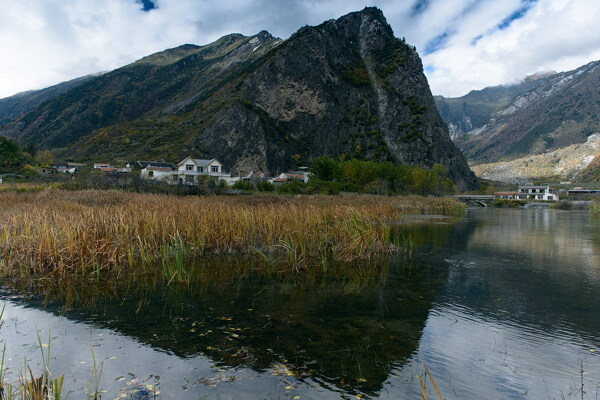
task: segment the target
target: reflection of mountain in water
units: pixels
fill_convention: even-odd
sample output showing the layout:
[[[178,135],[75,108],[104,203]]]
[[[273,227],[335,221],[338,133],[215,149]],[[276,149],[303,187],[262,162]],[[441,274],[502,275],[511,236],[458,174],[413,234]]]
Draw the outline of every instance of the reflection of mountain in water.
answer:
[[[446,279],[445,269],[413,264],[409,270],[399,262],[381,268],[380,273],[362,280],[321,277],[306,279],[299,277],[289,280],[254,276],[250,271],[226,282],[215,281],[196,292],[186,289],[179,292],[158,285],[155,289],[130,290],[113,300],[100,300],[96,306],[71,307],[65,314],[71,319],[93,323],[133,337],[142,342],[180,357],[206,355],[225,367],[247,366],[263,372],[275,365],[282,365],[282,372],[313,379],[326,385],[334,385],[349,391],[354,388],[373,393],[380,390],[391,369],[404,363],[416,349],[433,300]],[[60,314],[63,302],[49,301],[44,308]],[[23,302],[35,307],[44,307],[42,298],[36,296]]]
[[[452,264],[449,272],[448,283],[443,292],[445,300],[470,310],[484,318],[493,318],[550,332],[567,327],[572,331],[587,336],[596,337],[600,329],[600,321],[597,317],[600,303],[600,271],[598,258],[600,239],[600,232],[596,224],[591,223],[588,212],[546,210],[493,210],[480,212],[470,218],[479,221],[473,233],[462,239],[468,244],[465,250],[451,256]]]

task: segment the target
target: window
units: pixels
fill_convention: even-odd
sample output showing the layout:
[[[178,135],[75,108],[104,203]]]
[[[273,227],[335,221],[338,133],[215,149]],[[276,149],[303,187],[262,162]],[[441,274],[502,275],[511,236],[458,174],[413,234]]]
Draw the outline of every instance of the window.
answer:
[[[203,167],[199,167],[199,172],[202,173],[204,172],[204,168]]]
[[[150,178],[154,177],[154,171],[148,171],[148,175]]]
[[[185,167],[186,167],[186,171],[193,171],[194,165],[192,164],[186,164]]]
[[[216,173],[220,172],[218,170],[218,166],[211,166],[211,172]]]

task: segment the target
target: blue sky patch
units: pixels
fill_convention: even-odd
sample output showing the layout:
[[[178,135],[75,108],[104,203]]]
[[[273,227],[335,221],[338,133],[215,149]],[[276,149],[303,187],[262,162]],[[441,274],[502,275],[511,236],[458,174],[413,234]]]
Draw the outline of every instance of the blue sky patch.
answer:
[[[449,31],[445,31],[445,32],[435,37],[426,43],[424,51],[424,56],[435,52],[443,48],[447,43],[453,32]]]
[[[475,46],[479,40],[481,40],[484,36],[485,35],[481,34],[479,35],[478,35],[472,40],[470,44],[472,45],[470,46]]]
[[[525,16],[529,10],[533,7],[538,0],[521,0],[521,6],[498,24],[497,27],[499,30],[503,30],[510,26],[512,22],[521,18]]]
[[[156,0],[137,0],[138,3],[142,4],[142,10],[145,11],[149,11],[158,8],[158,6]]]
[[[422,13],[426,11],[429,5],[429,0],[417,0],[415,4],[412,6],[411,11],[411,16],[415,16]]]

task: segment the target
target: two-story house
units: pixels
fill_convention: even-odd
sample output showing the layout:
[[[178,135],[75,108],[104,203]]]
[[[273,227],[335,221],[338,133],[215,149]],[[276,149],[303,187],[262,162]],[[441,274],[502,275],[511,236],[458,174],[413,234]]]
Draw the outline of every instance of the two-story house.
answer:
[[[549,185],[539,186],[532,185],[530,186],[520,186],[518,190],[518,199],[526,200],[530,199],[531,200],[558,201],[558,196],[551,189]]]
[[[192,184],[197,183],[199,176],[210,176],[219,179],[225,179],[230,177],[230,174],[225,174],[222,170],[223,165],[216,159],[196,159],[189,157],[177,164],[178,170],[177,169],[178,183],[183,184]]]

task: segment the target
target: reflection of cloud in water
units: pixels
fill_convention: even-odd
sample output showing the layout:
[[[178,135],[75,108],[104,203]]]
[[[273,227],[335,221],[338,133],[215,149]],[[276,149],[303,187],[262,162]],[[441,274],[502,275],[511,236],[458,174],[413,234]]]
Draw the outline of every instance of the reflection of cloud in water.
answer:
[[[492,210],[488,212],[482,212],[482,220],[469,240],[468,249],[476,251],[483,248],[497,256],[506,257],[506,262],[520,262],[515,257],[536,258],[552,265],[564,264],[576,270],[585,272],[589,279],[600,282],[600,232],[596,224],[590,222],[589,211],[565,211],[546,209],[516,210],[508,210]]]
[[[446,398],[479,398],[549,398],[567,397],[569,393],[580,386],[580,362],[583,361],[584,371],[590,368],[594,374],[584,374],[584,381],[589,394],[600,381],[597,374],[598,357],[590,351],[598,343],[593,340],[581,338],[572,332],[566,331],[548,333],[542,330],[515,325],[505,320],[486,319],[486,315],[481,315],[459,305],[439,305],[432,309],[420,343],[419,360],[428,366]]]

